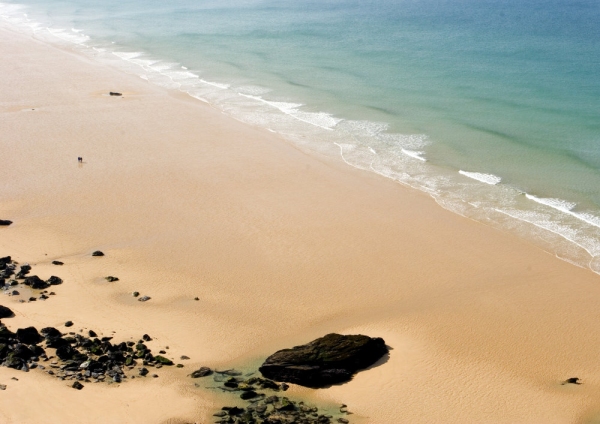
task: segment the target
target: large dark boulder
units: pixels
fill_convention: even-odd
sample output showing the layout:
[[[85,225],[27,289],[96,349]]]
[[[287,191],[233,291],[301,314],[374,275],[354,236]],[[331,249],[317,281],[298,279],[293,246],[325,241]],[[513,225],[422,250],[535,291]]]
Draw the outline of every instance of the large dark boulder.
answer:
[[[62,334],[60,331],[53,327],[45,327],[40,330],[41,333],[44,337],[49,338],[58,338],[62,336]]]
[[[341,335],[332,333],[301,346],[281,350],[268,357],[258,370],[266,377],[273,380],[293,383],[304,386],[317,388],[347,381],[351,379],[354,373],[375,363],[389,351],[382,338],[373,338],[363,335]]]
[[[0,305],[0,319],[4,318],[8,318],[14,316],[14,314],[12,310],[7,307]]]
[[[34,344],[41,342],[43,338],[35,327],[29,327],[25,328],[21,328],[17,329],[16,336],[18,340],[22,343],[29,344],[29,345]]]

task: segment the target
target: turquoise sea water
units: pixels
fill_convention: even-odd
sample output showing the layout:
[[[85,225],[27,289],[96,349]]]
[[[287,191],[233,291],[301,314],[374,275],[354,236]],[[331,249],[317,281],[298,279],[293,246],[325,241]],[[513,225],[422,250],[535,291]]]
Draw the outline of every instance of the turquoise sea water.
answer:
[[[600,273],[600,3],[596,0],[331,0],[247,0],[197,1],[81,0],[2,0],[0,11],[4,23],[48,41],[67,44],[101,61],[107,61],[156,84],[185,91],[240,120],[278,132],[305,150],[341,158],[350,165],[394,179],[431,194],[439,204],[455,212],[527,236],[560,257]]]

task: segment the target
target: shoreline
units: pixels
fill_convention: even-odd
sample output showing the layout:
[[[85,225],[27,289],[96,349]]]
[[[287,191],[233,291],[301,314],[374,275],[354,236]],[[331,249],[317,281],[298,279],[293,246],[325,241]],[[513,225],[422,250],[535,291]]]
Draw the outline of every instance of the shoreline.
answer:
[[[10,158],[1,174],[0,219],[12,219],[13,225],[1,229],[0,255],[31,263],[43,278],[50,277],[52,259],[64,261],[58,295],[45,303],[6,304],[18,315],[2,321],[12,329],[32,325],[56,325],[71,319],[78,325],[126,338],[149,332],[175,355],[191,356],[188,373],[197,365],[222,366],[260,358],[282,348],[304,343],[329,332],[360,333],[383,338],[394,349],[387,364],[359,373],[351,383],[316,392],[294,388],[291,392],[336,404],[343,402],[370,423],[389,422],[400,415],[416,422],[540,422],[577,422],[599,410],[600,379],[594,351],[600,340],[594,299],[600,292],[598,276],[558,260],[522,239],[443,210],[431,198],[385,178],[302,152],[272,133],[237,122],[200,102],[183,101],[179,96],[77,55],[1,29],[0,47],[6,62],[2,128]],[[58,385],[46,377],[0,367],[0,379],[20,378],[2,394],[18,393],[18,398],[3,396],[2,418],[6,422],[32,422],[51,415],[56,421],[96,422],[89,414],[106,423],[128,414],[128,422],[169,422],[174,408],[184,419],[207,420],[216,402],[197,395],[183,376],[172,375],[144,387],[93,388],[93,396]],[[557,383],[575,375],[585,383],[573,389]],[[130,293],[137,290],[153,299],[138,303]],[[78,412],[63,406],[82,402],[82,394],[87,402]],[[96,249],[106,253],[99,263],[88,256]],[[98,95],[110,91],[124,92],[123,99]],[[101,415],[105,403],[114,406],[114,415]],[[39,399],[39,411],[24,408],[33,399]],[[118,275],[119,282],[103,283],[105,275]],[[78,155],[85,159],[81,167],[74,161]]]

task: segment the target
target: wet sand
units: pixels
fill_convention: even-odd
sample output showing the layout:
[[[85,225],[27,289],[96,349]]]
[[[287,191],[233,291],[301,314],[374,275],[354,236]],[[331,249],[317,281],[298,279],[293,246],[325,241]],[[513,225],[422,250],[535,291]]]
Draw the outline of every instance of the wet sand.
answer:
[[[151,333],[153,351],[168,346],[171,357],[190,356],[183,369],[161,369],[159,379],[137,380],[117,385],[89,384],[80,392],[38,370],[25,373],[0,366],[0,383],[9,386],[0,395],[0,421],[8,423],[71,422],[89,423],[208,422],[222,400],[209,391],[196,388],[186,374],[202,365],[221,368],[247,366],[279,349],[307,342],[328,332],[357,333],[383,337],[392,350],[388,361],[358,375],[350,383],[316,391],[292,387],[291,393],[317,401],[347,404],[355,417],[369,423],[409,422],[546,422],[586,422],[600,412],[600,307],[600,276],[562,261],[524,240],[443,210],[431,198],[376,175],[352,169],[342,162],[304,153],[276,135],[241,123],[176,91],[168,91],[79,55],[3,28],[0,33],[0,132],[3,163],[0,169],[0,219],[11,219],[15,224],[0,228],[0,256],[11,255],[19,262],[29,262],[41,278],[58,275],[66,281],[55,289],[57,295],[43,302],[18,303],[17,297],[2,296],[2,302],[18,315],[2,321],[12,329],[32,325],[61,327],[72,319],[75,331],[88,328],[123,340]],[[559,385],[568,377],[581,377],[583,385]],[[143,304],[130,295],[134,290],[153,299]],[[90,257],[93,250],[103,250],[105,258]],[[114,284],[103,280],[108,274],[120,277]],[[55,258],[66,263],[61,268],[49,264]],[[109,90],[125,93],[123,97],[108,97]]]

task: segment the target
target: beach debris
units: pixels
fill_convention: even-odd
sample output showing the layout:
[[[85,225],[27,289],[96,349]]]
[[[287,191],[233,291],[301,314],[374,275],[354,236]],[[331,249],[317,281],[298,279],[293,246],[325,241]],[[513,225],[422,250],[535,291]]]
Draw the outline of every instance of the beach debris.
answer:
[[[13,222],[9,220],[0,220],[0,226],[8,226],[12,224]]]
[[[94,251],[92,254],[92,256],[99,257],[104,256],[104,253],[101,251]]]
[[[60,261],[55,260],[51,262],[53,263],[51,264],[60,266],[64,265],[64,263]]]
[[[113,91],[109,92],[109,95],[112,96],[122,96],[122,93],[118,92],[111,92]]]
[[[209,368],[204,366],[195,371],[190,374],[191,378],[198,378],[208,376],[214,373],[213,372],[210,368]]]
[[[332,333],[304,345],[278,351],[267,358],[259,369],[263,376],[278,381],[293,383],[308,387],[318,388],[349,381],[356,372],[373,364],[389,352],[383,338],[373,338],[363,335],[341,335]]]
[[[138,297],[138,301],[145,302],[151,299],[151,297],[147,296],[143,296],[139,298]]]
[[[570,378],[569,378],[562,383],[562,385],[569,384],[573,384],[580,385],[582,384],[580,380],[580,378],[574,377]]]
[[[13,317],[14,315],[14,313],[10,308],[0,305],[0,319],[5,318]]]
[[[70,327],[74,325],[74,323],[73,322],[69,320],[70,321],[65,322],[65,327]]]
[[[106,279],[105,280],[109,281],[107,282],[112,282],[119,281],[119,278],[112,276],[108,276],[104,278]]]

